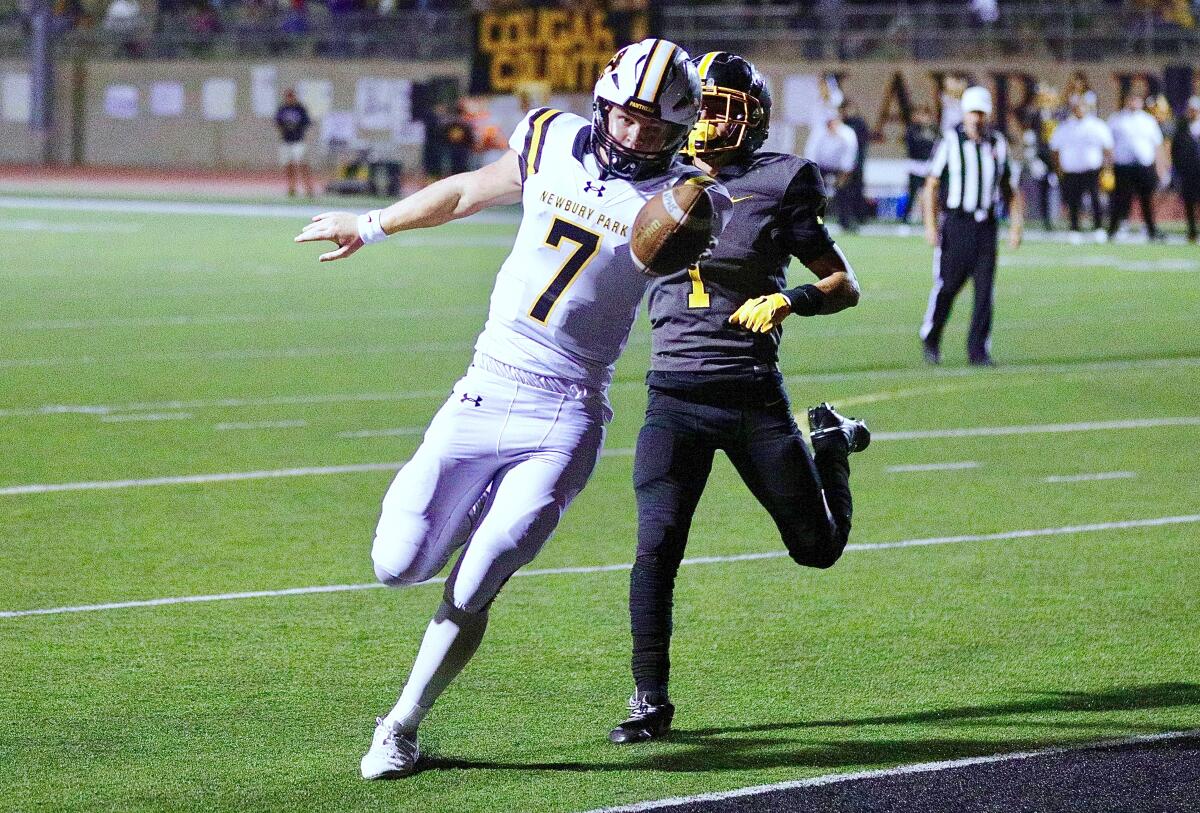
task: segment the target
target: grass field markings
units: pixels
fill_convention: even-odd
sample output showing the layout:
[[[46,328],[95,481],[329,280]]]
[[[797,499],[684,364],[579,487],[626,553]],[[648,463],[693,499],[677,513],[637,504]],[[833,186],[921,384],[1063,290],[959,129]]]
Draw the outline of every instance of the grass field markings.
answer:
[[[131,234],[141,232],[144,227],[139,224],[97,223],[67,223],[28,219],[26,220],[8,220],[0,221],[0,230],[7,231],[32,232],[47,232],[61,234],[87,234],[100,233],[109,234],[114,233]]]
[[[180,351],[119,355],[101,357],[91,356],[0,359],[0,368],[90,365],[130,362],[141,363],[207,361],[245,361],[296,358],[312,358],[365,355],[387,355],[399,357],[432,353],[468,353],[474,346],[474,339],[461,341],[430,342],[383,346],[297,347],[267,349],[249,348],[213,351]]]
[[[848,407],[881,402],[919,396],[974,390],[986,386],[990,389],[996,388],[995,382],[974,381],[968,382],[889,390],[837,399],[837,407]],[[1003,386],[1029,386],[1038,382],[1005,381]]]
[[[167,476],[109,481],[86,481],[66,483],[16,485],[0,488],[0,496],[10,496],[88,490],[105,490],[152,486],[210,483],[303,476],[313,476],[368,472],[400,467],[404,461],[398,462],[288,468],[284,469]],[[1185,418],[1141,419],[1084,423],[995,427],[984,427],[873,433],[872,439],[877,442],[884,441],[984,437],[1041,433],[1056,433],[1185,426],[1200,426],[1200,417]],[[601,457],[629,457],[635,454],[634,447],[612,447],[602,450]]]
[[[260,430],[269,429],[302,428],[308,425],[307,421],[302,419],[288,420],[247,422],[226,422],[214,424],[214,429],[219,431],[240,430]]]
[[[0,418],[13,417],[34,417],[70,414],[107,414],[132,411],[226,408],[383,402],[387,403],[410,400],[420,400],[449,397],[450,389],[446,388],[404,392],[381,393],[320,394],[281,396],[269,396],[258,398],[224,398],[130,403],[106,405],[76,405],[58,404],[27,408],[0,409]]]
[[[285,322],[290,323],[303,323],[417,318],[428,316],[429,308],[403,308],[371,312],[358,311],[296,312],[257,314],[219,314],[206,316],[185,314],[162,316],[32,320],[11,325],[9,329],[25,331],[82,330],[133,327],[182,327]],[[479,312],[480,307],[439,307],[438,314],[471,314]]]
[[[132,403],[112,405],[75,405],[53,404],[34,407],[17,407],[0,409],[0,418],[23,417],[69,414],[101,414],[130,410],[228,408],[255,406],[327,404],[357,402],[385,402],[447,397],[449,390],[448,386],[440,389],[405,391],[390,393],[314,394],[252,398],[222,398]],[[1050,365],[1010,365],[982,371],[970,367],[932,370],[928,367],[857,371],[845,373],[819,373],[787,375],[785,383],[796,384],[915,377],[977,377],[979,381],[990,381],[994,376],[1029,373],[1038,375],[1055,374],[1069,375],[1119,370],[1138,371],[1200,366],[1200,357],[1065,363]],[[612,386],[613,390],[642,390],[646,386],[640,376],[633,379],[617,381]]]
[[[1177,272],[1192,273],[1200,271],[1200,260],[1185,258],[1166,258],[1154,260],[1123,258],[1112,255],[1084,255],[1068,256],[1049,261],[1044,257],[1033,256],[1025,257],[1013,255],[1002,258],[999,262],[1000,267],[1032,267],[1044,269],[1050,266],[1057,268],[1103,268],[1113,270],[1141,272]]]
[[[198,202],[132,199],[44,198],[0,195],[0,208],[59,211],[137,214],[194,215],[210,215],[240,217],[275,217],[300,220],[299,226],[306,220],[324,210],[317,205]],[[517,225],[520,219],[519,210],[513,209],[479,213],[457,222],[483,225]]]
[[[981,467],[981,463],[973,461],[899,465],[889,466],[884,470],[888,473],[901,473],[969,470]]]
[[[845,550],[857,552],[925,547],[940,545],[1011,540],[1196,523],[1200,523],[1200,514],[1107,522],[1028,530],[925,538],[876,543],[859,543],[847,545]],[[111,603],[20,610],[0,611],[0,618],[12,618],[51,615],[191,603],[365,590],[384,586],[376,582],[344,585],[331,585],[128,601]],[[518,570],[515,577],[530,577],[591,574],[626,571],[632,569],[632,563]],[[785,550],[683,559],[681,564],[690,566],[733,563],[774,559],[788,556]],[[445,584],[446,578],[439,577],[421,583],[418,587]]]
[[[1043,482],[1050,483],[1069,483],[1126,479],[1137,478],[1137,473],[1130,471],[1116,471],[1114,472],[1106,472],[1086,474],[1068,475],[1059,475],[1049,476],[1043,479]]]
[[[151,413],[107,414],[100,417],[101,421],[107,423],[146,422],[189,420],[195,418],[194,414],[186,412],[155,412]]]
[[[901,431],[872,433],[872,440],[885,441],[987,437],[1032,434],[1063,433],[1190,426],[1200,426],[1200,416],[1132,419],[1054,424],[1042,424]]]
[[[618,806],[593,809],[586,813],[638,813],[688,804],[702,805],[707,802],[716,802],[782,791],[793,790],[851,782],[937,772],[953,769],[1063,755],[1084,751],[1116,748],[1189,738],[1200,736],[1200,729],[1130,736],[1074,745],[1053,746],[1029,751],[1013,752],[906,765],[858,772],[828,774],[821,776],[742,788],[728,791],[710,792],[684,797],[673,797]]]
[[[104,481],[87,481],[67,483],[24,485],[0,488],[0,496],[9,496],[77,491],[122,489],[126,488],[213,483],[306,476],[330,475],[395,470],[403,463],[390,462],[313,467],[301,467],[282,469],[190,475],[167,476],[151,478]]]
[[[425,426],[410,426],[379,429],[369,429],[338,432],[336,437],[350,439],[401,436],[411,436],[425,433]]]

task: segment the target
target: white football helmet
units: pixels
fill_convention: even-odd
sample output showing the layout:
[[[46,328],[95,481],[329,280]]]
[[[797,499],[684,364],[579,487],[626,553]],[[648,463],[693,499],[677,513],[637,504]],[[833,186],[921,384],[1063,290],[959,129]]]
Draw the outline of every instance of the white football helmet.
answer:
[[[606,175],[629,179],[646,178],[665,171],[686,140],[700,113],[700,83],[697,71],[682,48],[666,40],[651,38],[621,49],[606,66],[594,89],[592,148],[597,160]],[[658,119],[668,126],[664,143],[651,150],[631,149],[618,142],[609,131],[609,112],[615,105],[640,116]]]

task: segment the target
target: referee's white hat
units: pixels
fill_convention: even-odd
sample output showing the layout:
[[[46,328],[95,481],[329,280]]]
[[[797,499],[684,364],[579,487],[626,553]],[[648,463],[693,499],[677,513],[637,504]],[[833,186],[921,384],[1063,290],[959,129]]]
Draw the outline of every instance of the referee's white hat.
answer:
[[[979,86],[971,86],[964,91],[961,100],[961,108],[964,113],[971,112],[979,112],[989,115],[993,112],[991,93],[986,88]]]

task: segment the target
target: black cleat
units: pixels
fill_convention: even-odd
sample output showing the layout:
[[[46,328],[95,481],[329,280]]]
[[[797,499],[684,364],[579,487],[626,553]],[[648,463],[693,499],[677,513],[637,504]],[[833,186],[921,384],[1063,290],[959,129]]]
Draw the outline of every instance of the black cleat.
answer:
[[[663,696],[652,698],[662,702],[651,703],[652,695],[647,692],[635,692],[628,701],[629,717],[609,733],[609,740],[616,744],[632,744],[666,737],[670,733],[675,707]]]
[[[973,357],[968,360],[969,365],[979,367],[994,367],[998,365],[990,355],[985,355],[983,356]]]
[[[942,360],[940,349],[922,341],[923,357],[926,363],[933,366],[940,365]]]
[[[808,410],[810,434],[814,447],[824,439],[840,435],[846,440],[848,453],[858,452],[868,448],[871,439],[870,431],[862,420],[841,416],[828,403],[822,402],[821,404]]]

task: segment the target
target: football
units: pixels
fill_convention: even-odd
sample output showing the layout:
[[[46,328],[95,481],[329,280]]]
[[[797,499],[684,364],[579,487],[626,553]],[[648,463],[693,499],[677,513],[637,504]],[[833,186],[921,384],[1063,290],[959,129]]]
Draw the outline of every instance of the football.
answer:
[[[663,276],[686,268],[696,262],[709,246],[715,221],[713,204],[703,185],[694,183],[684,183],[659,193],[645,203],[635,218],[630,246],[634,263],[640,271],[651,276]]]

